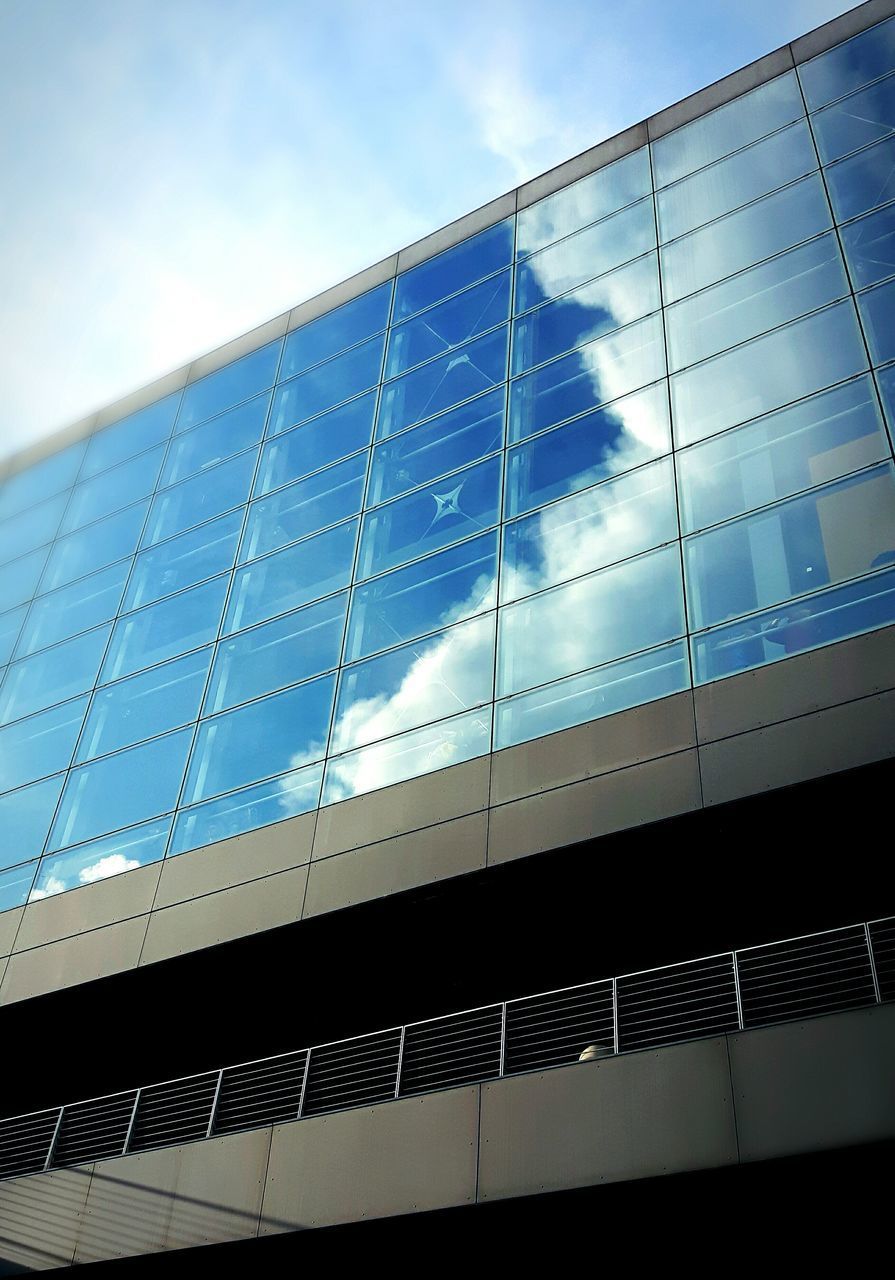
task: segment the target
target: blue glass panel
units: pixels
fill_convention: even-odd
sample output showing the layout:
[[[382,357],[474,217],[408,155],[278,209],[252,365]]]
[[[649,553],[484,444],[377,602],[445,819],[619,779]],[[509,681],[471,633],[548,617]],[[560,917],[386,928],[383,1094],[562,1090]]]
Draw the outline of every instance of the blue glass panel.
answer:
[[[171,818],[165,817],[79,846],[60,855],[44,858],[30,898],[34,901],[107,878],[160,860],[164,855]]]
[[[774,409],[863,371],[868,363],[852,302],[841,302],[672,377],[671,390],[676,444],[687,444]]]
[[[37,866],[37,862],[33,861],[22,866],[19,866],[0,874],[0,911],[5,911],[24,904],[27,900]]]
[[[64,779],[60,776],[46,780],[0,797],[0,827],[4,836],[0,851],[0,867],[8,867],[38,856],[43,847],[59,797]]]
[[[514,309],[517,313],[559,296],[625,262],[641,255],[655,247],[656,239],[652,200],[648,198],[530,257],[517,265]]]
[[[493,387],[506,379],[508,328],[504,327],[446,356],[441,357],[396,380],[386,384],[383,388],[377,424],[377,439],[382,439]]]
[[[295,608],[347,586],[351,576],[358,521],[351,520],[250,564],[236,571],[224,631],[229,633]]]
[[[801,595],[895,562],[895,475],[890,464],[835,482],[698,535],[684,542],[688,595],[688,610],[692,627],[698,629]]]
[[[504,608],[498,616],[498,697],[545,683],[681,636],[684,632],[684,611],[679,550],[676,544],[611,567]]]
[[[294,770],[321,758],[325,752],[335,686],[335,675],[328,675],[201,722],[188,771],[184,802],[190,804],[267,777]]]
[[[421,641],[417,641],[342,670],[330,752],[342,752],[445,717],[489,701],[492,697],[494,664],[495,618],[493,613],[472,620]]]
[[[658,266],[655,254],[650,254],[578,288],[556,300],[523,315],[514,322],[512,373],[518,374],[658,309],[660,304]]]
[[[736,154],[714,164],[657,193],[656,203],[661,241],[670,240],[816,170],[818,166],[814,145],[807,122],[800,121]]]
[[[491,733],[491,709],[490,705],[401,735],[342,756],[331,757],[327,762],[322,803],[329,804],[454,765],[487,753],[490,749]]]
[[[78,472],[87,442],[81,441],[69,448],[50,456],[39,463],[15,474],[0,485],[0,520],[36,505],[73,484]]]
[[[282,342],[277,340],[230,364],[186,388],[176,426],[178,432],[244,401],[274,384]]]
[[[688,658],[685,640],[677,640],[670,644],[575,675],[497,703],[496,709],[494,750],[499,750],[661,698],[688,688],[690,683]]]
[[[294,376],[383,330],[387,326],[391,299],[392,282],[388,281],[376,288],[295,330],[287,336],[280,375],[281,381]]]
[[[376,385],[379,382],[385,338],[382,334],[343,354],[277,387],[274,398],[269,434],[277,434],[343,402]]]
[[[468,341],[507,320],[509,312],[511,275],[506,271],[391,329],[384,377],[390,378]]]
[[[375,392],[363,396],[269,442],[264,446],[255,487],[255,497],[263,495],[367,447],[371,440],[376,399]]]
[[[83,721],[87,703],[85,696],[33,716],[0,730],[0,791],[6,791],[68,768]]]
[[[505,393],[503,389],[493,391],[378,445],[373,452],[366,505],[370,507],[460,468],[501,447],[503,443],[505,408]]]
[[[318,763],[286,774],[281,777],[252,786],[179,812],[176,819],[169,857],[229,838],[313,810],[318,804],[324,764]]]
[[[345,661],[352,661],[492,608],[496,602],[497,560],[497,534],[493,531],[356,587],[352,596]]]
[[[813,110],[891,71],[895,62],[895,20],[890,19],[873,27],[850,40],[816,57],[799,68],[800,79],[809,109]]]
[[[121,600],[130,567],[129,562],[123,562],[80,580],[58,591],[39,597],[33,604],[16,649],[16,658],[22,657],[115,618]]]
[[[142,541],[144,546],[151,546],[185,530],[206,521],[248,501],[257,461],[258,451],[253,449],[234,458],[175,487],[161,491],[155,497]]]
[[[879,210],[842,227],[840,232],[846,259],[855,287],[859,289],[895,275],[895,204],[890,204]]]
[[[28,553],[51,541],[54,536],[67,501],[67,495],[61,494],[11,519],[0,527],[0,561],[5,563]]]
[[[522,444],[508,451],[504,517],[521,514],[545,503],[586,488],[613,475],[630,469],[671,450],[671,435],[666,386],[660,383],[624,398],[607,407],[585,415]]]
[[[221,461],[246,449],[262,437],[272,393],[268,392],[245,403],[230,411],[176,437],[170,446],[160,480],[160,487],[166,487],[201,472]]]
[[[197,718],[212,652],[209,647],[117,683],[100,688],[95,694],[79,745],[76,762],[81,763],[96,756],[104,755],[187,724]]]
[[[70,771],[47,847],[48,851],[55,851],[119,829],[137,824],[172,810],[176,805],[193,729],[184,729]]]
[[[356,577],[360,578],[379,573],[489,527],[499,521],[502,458],[497,456],[376,509],[364,517]]]
[[[226,575],[120,619],[116,623],[102,675],[103,681],[114,680],[211,642],[216,638],[229,580]]]
[[[858,295],[859,311],[869,345],[873,364],[880,364],[895,358],[895,281],[890,281]]]
[[[501,603],[521,597],[636,554],[677,537],[678,528],[673,468],[669,458],[566,498],[505,527],[501,581]]]
[[[397,322],[490,275],[511,264],[513,252],[513,220],[508,219],[485,230],[399,276],[396,283],[393,322]]]
[[[871,380],[865,376],[808,399],[678,453],[677,460],[682,520],[686,532],[697,531],[886,458],[889,448]]]
[[[28,601],[33,595],[38,585],[48,554],[48,548],[41,548],[0,568],[0,612],[4,612]]]
[[[847,638],[851,636],[895,623],[895,570],[888,570],[784,604],[691,638],[694,681],[700,684]]]
[[[205,714],[215,713],[256,698],[338,666],[348,600],[347,592],[329,598],[251,629],[219,643],[204,708]]]
[[[253,503],[249,508],[246,529],[239,555],[240,562],[252,559],[344,519],[361,509],[367,465],[367,454],[359,454],[278,491],[269,497]]]
[[[594,222],[648,194],[651,186],[648,149],[644,147],[520,211],[517,216],[517,257],[525,256]]]
[[[61,534],[69,533],[131,504],[154,490],[165,452],[165,445],[157,447],[95,478],[77,486],[74,490],[60,529]]]
[[[125,610],[134,609],[180,591],[227,569],[233,564],[243,521],[243,510],[238,510],[142,553],[136,558],[125,598]]]
[[[849,287],[835,234],[828,233],[675,304],[666,310],[669,368],[673,372],[793,319],[848,294]]]
[[[862,147],[895,134],[895,77],[890,77],[825,109],[813,117],[812,123],[822,163],[826,164]]]
[[[831,201],[836,219],[841,222],[895,199],[895,141],[889,139],[829,166],[826,170],[826,178]]]
[[[664,297],[667,304],[737,272],[754,263],[770,257],[829,228],[833,222],[820,174],[814,174],[664,246],[661,251]]]
[[[82,481],[92,477],[109,468],[166,440],[171,432],[181,393],[177,392],[93,434],[89,440],[80,477]]]
[[[0,616],[0,666],[5,665],[11,656],[27,610],[27,605],[23,605]]]
[[[0,723],[6,723],[73,697],[93,687],[111,628],[105,625],[10,666],[0,691]]]
[[[890,366],[877,373],[878,385],[891,439],[895,442],[895,366]]]
[[[56,542],[51,551],[42,585],[44,590],[55,589],[123,558],[134,555],[151,501],[147,498],[97,524]]]
[[[511,383],[509,439],[515,442],[557,423],[620,398],[629,392],[656,381],[665,375],[665,342],[661,316],[656,314],[607,335],[522,377]]]

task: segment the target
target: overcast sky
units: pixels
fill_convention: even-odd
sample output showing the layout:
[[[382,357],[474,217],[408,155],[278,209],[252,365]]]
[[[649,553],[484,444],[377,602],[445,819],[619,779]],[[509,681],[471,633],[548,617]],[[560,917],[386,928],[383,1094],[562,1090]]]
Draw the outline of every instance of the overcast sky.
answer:
[[[269,318],[499,194],[853,6],[834,0],[363,0],[0,0],[0,455],[54,430]]]

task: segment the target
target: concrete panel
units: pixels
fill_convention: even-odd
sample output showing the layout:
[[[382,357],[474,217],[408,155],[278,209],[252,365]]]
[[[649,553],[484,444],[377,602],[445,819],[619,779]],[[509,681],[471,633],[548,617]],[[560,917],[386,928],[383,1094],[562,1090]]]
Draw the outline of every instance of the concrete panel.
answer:
[[[24,911],[24,916],[15,945],[15,951],[22,951],[148,913],[151,907],[163,865],[159,862],[29,904]]]
[[[393,278],[397,269],[397,254],[394,254],[298,305],[290,313],[288,327],[289,332],[313,320],[346,302],[350,301],[389,279]]]
[[[642,122],[602,142],[519,187],[517,191],[517,209],[522,209],[584,177],[646,144],[648,139],[646,124]]]
[[[314,862],[311,866],[304,912],[306,918],[483,868],[486,864],[488,815],[483,812]]]
[[[161,878],[154,904],[157,909],[306,864],[310,858],[317,813],[309,813],[186,853],[167,858],[162,865]]]
[[[688,691],[497,752],[492,762],[491,804],[495,805],[693,747],[696,741],[692,693]]]
[[[468,1204],[475,1200],[478,1117],[478,1087],[469,1087],[308,1119],[274,1128],[261,1221],[261,1235]]]
[[[795,41],[790,45],[795,62],[799,64],[893,15],[895,8],[894,0],[867,0],[867,2],[845,13]]]
[[[484,1201],[734,1164],[738,1160],[726,1044],[718,1038],[502,1080],[482,1086],[479,1199]]]
[[[895,1138],[895,1007],[890,1005],[737,1034],[730,1037],[730,1060],[741,1160],[750,1161]]]
[[[699,687],[694,692],[699,742],[708,742],[863,697],[895,687],[895,627],[889,627]]]
[[[398,271],[403,272],[433,257],[467,238],[513,214],[516,206],[516,192],[512,191],[496,199],[440,229],[400,251],[398,255]]]
[[[142,916],[11,955],[0,989],[0,1006],[95,980],[136,967],[146,930],[148,917]]]
[[[483,757],[325,807],[319,811],[313,851],[314,859],[326,857],[478,811],[487,807],[490,775],[490,756]]]
[[[300,919],[307,879],[307,865],[155,911],[150,918],[140,964],[148,964],[295,922]]]
[[[0,956],[8,955],[12,951],[16,935],[25,909],[21,907],[15,907],[0,913]]]
[[[895,693],[886,693],[835,707],[703,746],[699,748],[704,797],[707,806],[837,772],[887,758],[895,753]]]
[[[271,1136],[269,1128],[178,1147],[167,1148],[109,1161],[97,1162],[74,1255],[75,1264],[254,1237],[257,1230]]]
[[[92,1165],[83,1165],[76,1168],[52,1171],[46,1174],[0,1182],[0,1274],[15,1274],[17,1270],[46,1270],[70,1265],[83,1219],[91,1179]]]
[[[285,312],[196,360],[190,365],[188,382],[192,383],[209,374],[215,372],[235,360],[254,351],[285,334],[290,312]]]
[[[499,863],[655,821],[699,808],[701,801],[696,750],[690,750],[516,801],[491,811],[488,864]]]
[[[95,429],[111,424],[150,405],[174,392],[181,390],[186,384],[191,365],[187,364],[166,374],[147,385],[123,397],[100,410],[95,419]]]
[[[785,72],[793,66],[792,54],[788,45],[768,54],[649,118],[647,123],[650,140],[657,140],[679,127],[721,106]]]

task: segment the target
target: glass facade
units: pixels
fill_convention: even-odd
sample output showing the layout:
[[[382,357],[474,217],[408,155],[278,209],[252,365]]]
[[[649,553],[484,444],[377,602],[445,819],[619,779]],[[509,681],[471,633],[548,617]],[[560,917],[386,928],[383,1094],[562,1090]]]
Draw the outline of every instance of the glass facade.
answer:
[[[327,314],[9,479],[0,489],[0,815],[0,909],[74,887],[384,786],[895,622],[895,178],[895,20],[888,21],[532,205]]]

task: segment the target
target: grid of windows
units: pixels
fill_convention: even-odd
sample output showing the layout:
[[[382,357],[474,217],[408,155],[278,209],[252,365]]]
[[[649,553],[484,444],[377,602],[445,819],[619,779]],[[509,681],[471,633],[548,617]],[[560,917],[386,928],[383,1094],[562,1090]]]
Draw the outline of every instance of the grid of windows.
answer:
[[[340,800],[895,621],[895,468],[885,422],[895,403],[895,20],[890,20],[506,219],[425,263],[6,481],[0,498],[0,909],[76,886]]]

